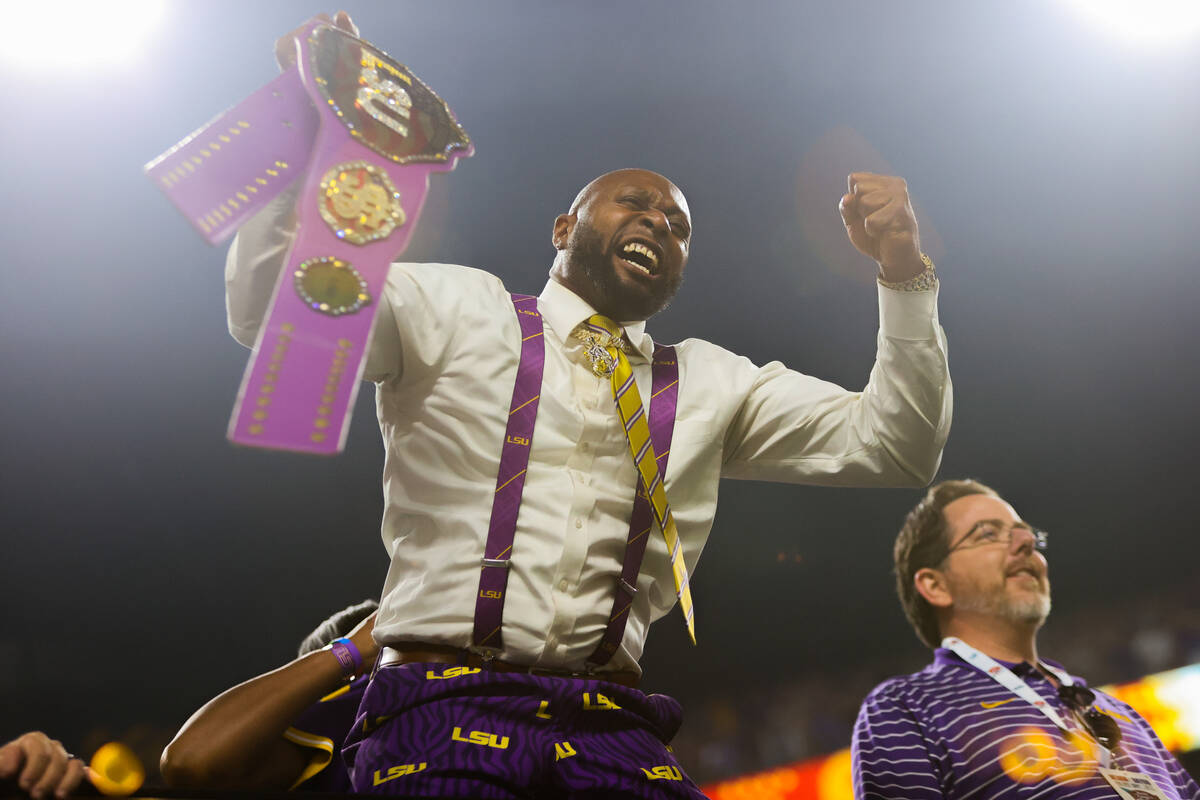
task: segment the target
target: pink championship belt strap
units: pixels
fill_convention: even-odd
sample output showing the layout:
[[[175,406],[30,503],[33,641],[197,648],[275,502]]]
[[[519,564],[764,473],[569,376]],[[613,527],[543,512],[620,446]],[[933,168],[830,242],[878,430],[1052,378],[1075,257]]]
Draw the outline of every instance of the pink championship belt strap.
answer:
[[[327,454],[342,450],[390,262],[408,244],[425,198],[430,172],[453,170],[458,158],[472,155],[473,145],[443,100],[410,71],[368,43],[322,22],[313,22],[297,40],[297,65],[147,166],[147,173],[210,242],[218,243],[299,175],[305,175],[296,208],[299,226],[243,379],[228,435],[237,444]]]
[[[146,166],[146,175],[160,187],[175,206],[210,244],[218,244],[234,233],[238,226],[256,213],[305,170],[319,125],[319,117],[304,88],[298,68],[293,67]]]

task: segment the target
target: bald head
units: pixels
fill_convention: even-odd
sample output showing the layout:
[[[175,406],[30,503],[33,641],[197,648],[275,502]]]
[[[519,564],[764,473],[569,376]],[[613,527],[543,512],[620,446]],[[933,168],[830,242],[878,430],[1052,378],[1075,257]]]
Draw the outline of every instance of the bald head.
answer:
[[[623,168],[600,175],[582,188],[576,196],[570,207],[568,214],[575,215],[580,206],[597,193],[600,188],[612,182],[624,179],[648,179],[668,186],[684,213],[690,215],[684,195],[674,183],[661,174],[648,170],[637,168]]]

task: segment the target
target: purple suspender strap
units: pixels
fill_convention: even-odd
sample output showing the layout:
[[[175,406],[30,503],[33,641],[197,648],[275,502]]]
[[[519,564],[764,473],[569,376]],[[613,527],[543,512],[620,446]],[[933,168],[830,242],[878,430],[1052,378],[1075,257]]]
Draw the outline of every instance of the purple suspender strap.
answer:
[[[474,619],[473,648],[494,654],[503,648],[501,629],[508,573],[536,418],[545,358],[542,317],[537,309],[537,296],[511,294],[522,337],[521,352],[497,478],[497,484],[482,565]]]
[[[623,565],[609,622],[600,643],[587,662],[590,668],[606,664],[619,647],[623,638],[649,536],[655,525],[649,499],[639,482],[636,493]],[[657,455],[657,463],[660,474],[665,482],[677,408],[679,381],[678,364],[674,347],[656,345],[652,361],[652,390],[649,423],[652,444]]]
[[[513,294],[513,302],[522,334],[522,348],[505,437],[477,595],[472,649],[493,655],[503,649],[502,628],[504,598],[538,405],[545,357],[541,316],[536,307],[537,297]],[[586,663],[593,667],[608,663],[622,641],[649,535],[655,525],[648,497],[639,489],[636,493],[624,561],[608,626],[597,649]],[[665,478],[678,400],[678,366],[674,347],[658,345],[652,359],[652,391],[649,425],[660,472]]]

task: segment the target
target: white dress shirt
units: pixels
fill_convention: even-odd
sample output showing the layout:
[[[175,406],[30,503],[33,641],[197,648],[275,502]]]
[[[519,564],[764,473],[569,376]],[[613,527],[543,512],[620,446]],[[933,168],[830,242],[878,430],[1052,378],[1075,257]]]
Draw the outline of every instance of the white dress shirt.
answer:
[[[507,289],[495,275],[466,267],[441,264],[394,264],[381,299],[365,376],[376,384],[378,417],[385,446],[383,542],[391,561],[374,632],[379,642],[420,641],[467,647],[471,642],[477,585],[522,338]],[[904,293],[879,287],[880,327],[876,362],[865,390],[856,393],[772,363],[760,366],[706,341],[689,339],[677,345],[680,378],[677,415],[665,484],[690,572],[694,569],[712,527],[720,477],[843,486],[922,486],[935,474],[950,425],[952,400],[944,335],[937,321],[936,291]],[[505,599],[502,660],[581,670],[607,625],[621,568],[637,476],[607,380],[594,375],[572,330],[595,312],[584,300],[551,279],[537,301],[544,320],[545,363],[542,389]],[[230,331],[241,343],[252,347],[288,245],[287,192],[268,210],[244,226],[229,253],[226,280]],[[608,668],[637,671],[649,624],[667,613],[676,601],[665,543],[657,527],[651,532],[623,642]],[[634,351],[629,356],[647,410],[653,343],[643,321],[624,326]],[[697,595],[697,621],[703,630],[705,597]]]

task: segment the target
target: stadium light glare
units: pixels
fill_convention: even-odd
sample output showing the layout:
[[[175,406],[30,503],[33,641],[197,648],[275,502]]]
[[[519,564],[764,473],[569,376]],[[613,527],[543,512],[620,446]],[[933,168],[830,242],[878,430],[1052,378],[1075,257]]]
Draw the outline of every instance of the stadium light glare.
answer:
[[[1200,32],[1200,3],[1195,0],[1065,0],[1069,5],[1113,35],[1135,43],[1150,45],[1165,45],[1178,44],[1196,37]]]
[[[45,0],[6,6],[4,33],[0,35],[0,59],[17,68],[40,68],[52,63],[52,74],[78,79],[80,73],[68,71],[79,69],[91,70],[134,62],[143,50],[142,45],[160,25],[165,15],[166,0],[121,0],[109,3],[92,0]]]

